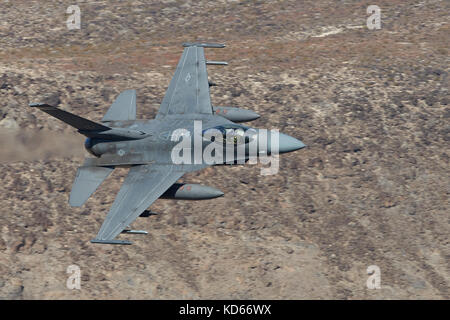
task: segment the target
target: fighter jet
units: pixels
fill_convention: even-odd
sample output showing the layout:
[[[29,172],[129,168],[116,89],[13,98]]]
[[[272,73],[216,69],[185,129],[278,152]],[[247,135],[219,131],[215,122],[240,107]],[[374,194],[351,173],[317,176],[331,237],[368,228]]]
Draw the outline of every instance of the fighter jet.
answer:
[[[90,242],[105,244],[131,244],[131,241],[115,239],[121,233],[147,234],[144,230],[130,230],[128,226],[146,211],[153,202],[159,198],[190,200],[210,199],[223,196],[223,192],[211,187],[193,184],[176,183],[185,173],[200,170],[213,165],[241,164],[247,162],[256,151],[256,157],[268,156],[274,153],[284,153],[293,151],[306,147],[301,141],[282,133],[277,134],[276,142],[272,135],[261,144],[262,129],[251,128],[240,123],[258,119],[259,115],[252,111],[233,107],[212,106],[210,96],[210,87],[215,84],[208,80],[207,65],[226,65],[226,62],[205,60],[204,48],[224,48],[225,44],[207,43],[183,43],[184,49],[155,119],[136,120],[136,90],[126,90],[119,94],[100,122],[94,122],[45,103],[30,104],[30,107],[39,109],[77,129],[79,133],[87,137],[85,141],[85,148],[92,156],[86,158],[83,165],[78,168],[69,198],[69,205],[76,207],[82,206],[98,187],[111,173],[116,167],[129,167],[129,172],[96,237]],[[204,156],[207,150],[211,151],[212,161],[205,161]],[[182,162],[176,157],[182,155]],[[208,130],[213,133],[208,136]]]

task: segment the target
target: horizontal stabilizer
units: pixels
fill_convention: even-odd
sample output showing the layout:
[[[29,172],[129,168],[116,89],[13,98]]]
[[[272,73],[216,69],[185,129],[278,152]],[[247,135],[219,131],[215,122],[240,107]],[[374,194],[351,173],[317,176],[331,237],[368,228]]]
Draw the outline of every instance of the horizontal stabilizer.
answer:
[[[208,48],[224,48],[225,46],[225,44],[215,43],[203,43],[195,42],[191,43],[187,42],[189,43],[183,43],[183,47],[192,47],[192,46]]]
[[[85,166],[83,167],[79,167],[73,184],[69,199],[69,203],[71,206],[78,207],[82,206],[87,200],[95,191],[98,187],[110,174],[115,168],[109,167],[99,167]]]
[[[96,132],[109,130],[110,128],[106,126],[97,123],[81,117],[66,111],[62,110],[50,105],[43,103],[35,103],[29,105],[30,107],[37,108],[58,119],[81,131],[89,132],[90,131],[96,131]]]
[[[114,121],[118,121],[135,120],[136,118],[136,90],[125,90],[119,94],[103,118],[102,122]]]

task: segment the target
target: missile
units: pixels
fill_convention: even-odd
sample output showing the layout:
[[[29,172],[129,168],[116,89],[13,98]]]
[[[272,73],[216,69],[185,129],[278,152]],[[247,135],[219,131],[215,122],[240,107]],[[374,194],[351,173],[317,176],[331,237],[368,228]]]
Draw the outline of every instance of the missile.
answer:
[[[120,233],[133,234],[148,234],[148,232],[144,230],[132,230],[126,229],[128,230],[124,230]]]
[[[207,60],[206,63],[206,65],[221,65],[225,66],[228,65],[228,62],[223,61],[219,61]]]
[[[260,115],[250,110],[232,107],[218,106],[213,106],[213,110],[214,114],[219,115],[229,120],[237,123],[242,122],[252,121],[257,119],[261,116]]]
[[[225,194],[217,189],[207,186],[196,184],[182,184],[176,183],[169,188],[160,198],[166,199],[189,200],[204,200],[211,199],[223,196]]]

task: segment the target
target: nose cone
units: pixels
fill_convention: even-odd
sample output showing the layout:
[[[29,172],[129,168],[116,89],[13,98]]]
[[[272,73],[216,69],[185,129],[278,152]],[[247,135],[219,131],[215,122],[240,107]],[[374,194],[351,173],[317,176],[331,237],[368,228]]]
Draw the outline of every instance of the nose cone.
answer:
[[[279,135],[279,153],[285,153],[295,151],[305,147],[307,146],[304,143],[297,139],[285,134],[281,133]]]

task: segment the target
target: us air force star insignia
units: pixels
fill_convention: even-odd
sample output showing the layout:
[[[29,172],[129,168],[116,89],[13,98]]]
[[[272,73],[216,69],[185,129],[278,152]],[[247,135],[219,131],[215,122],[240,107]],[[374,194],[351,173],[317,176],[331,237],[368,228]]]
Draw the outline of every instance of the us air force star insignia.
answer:
[[[185,78],[185,82],[188,82],[191,78],[191,76],[189,72]]]

